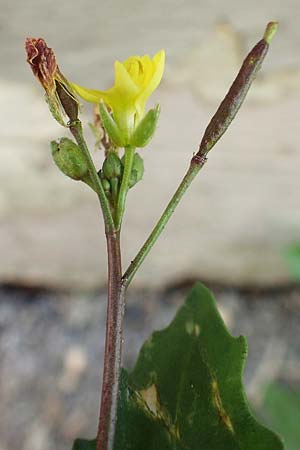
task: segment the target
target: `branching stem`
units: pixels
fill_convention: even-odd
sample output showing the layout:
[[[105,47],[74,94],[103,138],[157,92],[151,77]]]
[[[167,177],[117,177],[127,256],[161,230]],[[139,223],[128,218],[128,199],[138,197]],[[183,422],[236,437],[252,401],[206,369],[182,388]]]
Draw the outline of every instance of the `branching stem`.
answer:
[[[195,155],[192,159],[188,170],[170,201],[161,216],[148,238],[140,250],[127,269],[122,278],[122,285],[126,288],[128,287],[134,276],[148,254],[162,232],[175,210],[186,191],[204,164],[206,159]]]
[[[92,180],[100,202],[104,220],[106,232],[114,231],[114,223],[108,199],[107,199],[100,177],[99,177],[87,146],[83,136],[82,125],[80,120],[75,120],[69,124],[69,128],[86,159],[88,166],[90,175]]]

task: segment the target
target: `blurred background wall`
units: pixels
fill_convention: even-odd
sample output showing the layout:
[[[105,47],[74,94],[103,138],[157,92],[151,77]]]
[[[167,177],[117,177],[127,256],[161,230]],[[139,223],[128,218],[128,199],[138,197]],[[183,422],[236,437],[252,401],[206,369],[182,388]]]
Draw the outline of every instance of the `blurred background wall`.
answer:
[[[132,366],[142,342],[152,331],[167,325],[185,296],[185,289],[164,289],[196,278],[212,284],[223,317],[234,335],[246,334],[250,349],[245,378],[247,391],[253,406],[265,422],[285,436],[288,450],[299,448],[299,339],[299,288],[289,286],[299,274],[300,211],[299,204],[300,179],[299,118],[300,82],[300,8],[298,0],[209,1],[65,0],[0,0],[0,338],[0,450],[62,450],[71,447],[75,437],[94,437],[97,424],[99,380],[104,347],[106,292],[106,248],[97,198],[85,186],[64,177],[52,163],[48,141],[69,135],[51,117],[39,86],[26,62],[24,40],[26,36],[43,37],[55,51],[61,70],[71,80],[90,87],[106,90],[113,82],[113,61],[134,54],[153,54],[163,47],[168,58],[163,82],[149,103],[159,102],[162,109],[158,130],[150,146],[141,151],[146,169],[143,181],[130,191],[123,232],[124,266],[130,261],[148,234],[182,177],[209,121],[228,89],[248,51],[261,38],[268,20],[279,20],[280,27],[259,75],[234,123],[209,156],[208,162],[194,183],[136,278],[128,299],[125,328],[125,367]],[[84,103],[82,111],[88,141],[93,149],[94,140],[86,122],[93,120],[91,106]],[[102,153],[93,152],[94,159],[101,165]]]
[[[0,50],[1,54],[0,87],[1,108],[0,151],[0,281],[52,286],[96,287],[104,285],[106,276],[105,243],[101,233],[102,221],[99,215],[97,199],[85,186],[65,178],[52,163],[48,142],[68,133],[51,118],[43,99],[43,93],[25,61],[24,40],[26,36],[43,37],[55,51],[61,69],[69,79],[90,87],[105,89],[113,83],[113,61],[134,54],[153,54],[161,48],[166,49],[167,63],[163,83],[148,104],[160,103],[162,111],[158,130],[150,146],[141,151],[146,167],[144,180],[130,192],[123,234],[124,264],[130,261],[146,237],[180,180],[211,116],[226,92],[248,50],[259,40],[268,20],[279,20],[280,28],[256,82],[236,120],[211,154],[205,168],[194,183],[160,241],[146,261],[135,282],[135,286],[160,285],[188,278],[198,278],[238,285],[269,285],[286,283],[291,278],[283,257],[284,250],[300,240],[299,175],[300,152],[298,143],[300,86],[299,31],[299,4],[297,0],[240,2],[234,1],[89,1],[65,2],[31,0],[6,2],[2,0],[0,12]],[[90,104],[83,104],[83,117],[86,123],[92,118]],[[93,136],[86,125],[86,135],[93,148]],[[101,162],[102,154],[93,154]]]

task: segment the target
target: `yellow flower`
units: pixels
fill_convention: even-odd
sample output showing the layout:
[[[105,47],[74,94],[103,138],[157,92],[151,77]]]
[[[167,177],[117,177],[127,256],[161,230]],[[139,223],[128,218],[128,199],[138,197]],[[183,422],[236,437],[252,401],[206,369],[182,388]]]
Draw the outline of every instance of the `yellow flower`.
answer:
[[[102,101],[111,109],[115,123],[124,137],[125,141],[129,141],[134,130],[145,115],[145,105],[148,98],[158,86],[161,80],[163,74],[165,62],[165,52],[162,50],[151,59],[149,55],[141,56],[132,56],[123,62],[115,61],[115,85],[106,91],[101,91],[85,88],[73,83],[71,85],[78,95],[87,101],[94,103],[99,103]]]

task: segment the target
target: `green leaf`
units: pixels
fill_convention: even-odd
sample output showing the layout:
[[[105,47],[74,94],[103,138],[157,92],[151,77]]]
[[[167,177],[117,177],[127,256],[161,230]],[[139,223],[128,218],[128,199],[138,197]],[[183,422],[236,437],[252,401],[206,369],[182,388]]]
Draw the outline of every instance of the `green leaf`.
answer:
[[[164,425],[164,421],[152,414],[151,410],[144,400],[143,393],[136,391],[130,387],[127,373],[124,369],[122,373],[121,393],[118,408],[118,416],[114,450],[159,450],[171,450],[174,448],[169,438],[169,433]]]
[[[234,338],[228,332],[217,310],[214,298],[207,288],[198,283],[191,291],[184,306],[180,309],[172,323],[166,329],[154,333],[142,348],[135,367],[131,373],[122,372],[121,385],[114,450],[283,450],[283,444],[275,434],[257,422],[250,411],[242,383],[242,374],[247,352],[245,337]],[[72,450],[95,450],[95,443],[83,444]]]
[[[284,249],[284,250],[283,254],[287,263],[288,267],[289,270],[292,277],[296,282],[300,282],[300,245],[298,244],[293,244]]]
[[[263,409],[270,425],[283,436],[287,450],[298,450],[300,439],[300,430],[299,426],[300,420],[300,392],[290,390],[277,383],[275,384],[270,384],[267,389],[265,395]]]
[[[247,352],[245,337],[234,338],[228,332],[217,310],[213,296],[203,285],[197,284],[191,291],[185,304],[179,311],[170,326],[159,332],[155,332],[142,348],[134,370],[128,376],[123,374],[123,383],[118,416],[115,450],[278,450],[282,450],[283,446],[279,438],[273,433],[256,421],[249,409],[242,383],[242,374]]]
[[[96,448],[96,439],[90,440],[80,439],[76,439],[72,448],[72,450],[95,450]]]

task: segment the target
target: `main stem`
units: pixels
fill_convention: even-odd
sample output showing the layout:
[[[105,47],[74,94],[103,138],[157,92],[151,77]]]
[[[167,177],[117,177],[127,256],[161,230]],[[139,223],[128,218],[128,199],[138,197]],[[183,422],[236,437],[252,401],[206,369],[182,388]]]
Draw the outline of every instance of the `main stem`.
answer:
[[[120,243],[120,232],[116,231],[109,203],[104,191],[101,180],[98,174],[91,157],[83,135],[82,126],[80,120],[74,120],[69,125],[70,130],[86,159],[89,169],[89,173],[101,204],[104,220],[107,244],[108,264],[108,297],[107,308],[105,349],[103,375],[99,422],[97,437],[97,450],[113,450],[115,429],[117,417],[117,407],[119,391],[122,350],[123,321],[125,306],[125,289],[122,285],[121,280],[122,275]]]
[[[184,194],[202,167],[206,159],[200,155],[195,155],[192,159],[188,170],[179,186],[153,230],[149,237],[133,261],[123,277],[122,276],[120,242],[120,230],[116,231],[106,232],[108,259],[108,298],[106,328],[106,338],[104,362],[102,391],[98,432],[96,450],[113,450],[117,416],[117,407],[119,394],[120,376],[122,354],[123,332],[123,321],[125,309],[125,295],[128,286],[135,274],[163,230],[176,208]],[[127,155],[127,164],[130,174],[134,150],[131,148]],[[128,175],[124,187],[128,187]],[[127,189],[124,189],[125,196],[124,201],[126,197]],[[120,214],[120,220],[123,214]]]
[[[117,407],[119,391],[121,366],[122,355],[123,323],[125,308],[125,295],[126,287],[122,285],[121,251],[120,250],[120,231],[122,221],[132,168],[135,149],[131,147],[125,147],[125,158],[124,171],[117,201],[115,227],[113,231],[106,231],[108,260],[108,297],[106,327],[106,337],[103,376],[101,401],[96,450],[113,450],[117,415]]]
[[[125,290],[121,283],[122,270],[121,265],[120,237],[120,233],[113,231],[106,234],[108,258],[108,297],[106,327],[106,337],[102,389],[100,412],[96,450],[113,450],[115,429],[117,417],[117,406],[119,391],[122,351],[123,321],[125,306]]]

